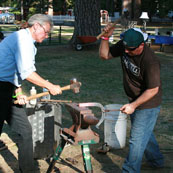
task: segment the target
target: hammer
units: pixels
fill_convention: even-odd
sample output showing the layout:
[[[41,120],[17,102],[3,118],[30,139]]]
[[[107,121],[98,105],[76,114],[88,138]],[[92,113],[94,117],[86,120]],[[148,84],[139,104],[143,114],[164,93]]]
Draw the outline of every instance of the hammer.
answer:
[[[78,82],[76,78],[74,78],[70,80],[70,85],[69,85],[62,87],[61,88],[62,91],[69,90],[71,89],[74,93],[79,93],[80,85],[81,87],[81,82]],[[27,97],[27,101],[29,101],[33,99],[39,98],[40,97],[45,96],[49,94],[50,94],[48,90],[47,92],[44,92],[37,94]],[[14,104],[18,104],[18,100],[16,100],[15,99]]]

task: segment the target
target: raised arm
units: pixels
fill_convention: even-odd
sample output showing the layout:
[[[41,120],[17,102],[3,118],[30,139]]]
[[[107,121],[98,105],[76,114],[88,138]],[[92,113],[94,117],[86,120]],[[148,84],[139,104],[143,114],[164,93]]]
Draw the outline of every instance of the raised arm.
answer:
[[[113,34],[114,28],[112,28],[112,24],[109,24],[102,30],[106,33],[101,37],[101,41],[99,51],[99,55],[101,59],[105,59],[105,60],[113,58],[109,51],[109,37]]]

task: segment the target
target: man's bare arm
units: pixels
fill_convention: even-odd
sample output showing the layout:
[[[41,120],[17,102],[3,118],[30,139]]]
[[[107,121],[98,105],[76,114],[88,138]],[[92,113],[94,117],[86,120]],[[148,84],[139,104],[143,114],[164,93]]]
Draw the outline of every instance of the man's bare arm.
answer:
[[[113,58],[113,57],[109,51],[109,42],[106,40],[101,40],[99,51],[99,54],[100,58],[105,60]]]
[[[28,80],[30,82],[43,88],[47,88],[52,95],[62,94],[60,93],[62,93],[61,89],[59,85],[55,85],[44,79],[35,72],[33,72],[25,79]]]
[[[147,90],[143,92],[144,93],[133,102],[128,104],[123,105],[120,110],[124,113],[128,114],[132,114],[135,110],[137,107],[146,102],[156,95],[158,93],[159,89],[159,87],[155,87],[157,88],[147,89]]]

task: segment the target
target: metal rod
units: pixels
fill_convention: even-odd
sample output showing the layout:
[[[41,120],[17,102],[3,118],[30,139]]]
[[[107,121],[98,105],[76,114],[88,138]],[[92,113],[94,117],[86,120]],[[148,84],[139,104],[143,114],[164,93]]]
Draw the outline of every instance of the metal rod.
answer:
[[[42,102],[59,102],[57,103],[61,102],[68,103],[72,103],[72,101],[70,100],[55,100],[51,99],[51,100],[44,99],[39,100]]]
[[[66,144],[67,143],[65,139],[61,138],[59,142],[59,143],[58,147],[57,147],[55,152],[53,156],[53,159],[50,164],[46,173],[51,173],[53,170],[55,166],[57,160],[59,160],[61,154]]]
[[[106,109],[105,112],[111,112],[116,111],[120,111],[120,109],[114,109],[110,110]]]

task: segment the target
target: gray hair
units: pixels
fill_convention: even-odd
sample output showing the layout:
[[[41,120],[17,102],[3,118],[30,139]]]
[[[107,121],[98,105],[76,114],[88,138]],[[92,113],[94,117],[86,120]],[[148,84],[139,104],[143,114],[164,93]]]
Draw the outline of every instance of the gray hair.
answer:
[[[35,23],[39,23],[40,25],[44,25],[45,23],[49,23],[52,30],[53,26],[53,22],[51,17],[47,15],[43,14],[36,14],[32,16],[31,16],[28,21],[28,26],[30,27],[34,25]]]

